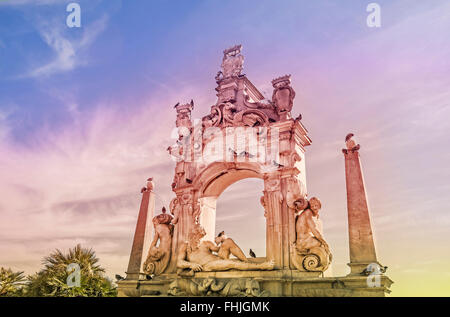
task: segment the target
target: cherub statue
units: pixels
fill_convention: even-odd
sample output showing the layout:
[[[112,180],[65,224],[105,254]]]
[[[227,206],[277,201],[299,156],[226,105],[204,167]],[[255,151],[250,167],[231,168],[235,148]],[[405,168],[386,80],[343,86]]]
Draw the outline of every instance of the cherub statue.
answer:
[[[319,217],[319,211],[321,208],[321,203],[319,199],[313,196],[308,203],[308,207],[297,216],[296,221],[296,242],[291,245],[291,254],[294,264],[299,270],[316,271],[325,271],[331,261],[332,256],[328,245],[322,235],[316,223]],[[304,260],[308,257],[307,261]]]

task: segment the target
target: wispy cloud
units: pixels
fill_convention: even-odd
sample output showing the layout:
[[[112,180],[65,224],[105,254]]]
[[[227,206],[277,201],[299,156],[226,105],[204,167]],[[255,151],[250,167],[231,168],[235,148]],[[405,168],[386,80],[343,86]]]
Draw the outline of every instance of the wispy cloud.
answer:
[[[2,0],[4,1],[0,1],[0,6],[13,6],[32,5],[44,5],[61,4],[61,0]]]
[[[103,17],[87,26],[83,27],[83,33],[80,39],[69,39],[68,33],[70,29],[56,26],[54,23],[41,23],[38,27],[39,34],[47,45],[53,50],[54,56],[52,60],[31,70],[25,77],[44,77],[59,73],[70,71],[79,66],[84,66],[88,64],[85,53],[89,47],[102,32],[106,29],[108,21],[108,16],[104,15]]]
[[[76,98],[67,98],[67,94],[51,91],[52,95],[60,98],[62,104],[75,119],[57,131],[44,127],[31,137],[27,146],[9,142],[7,125],[3,124],[7,117],[7,112],[0,112],[0,123],[5,135],[0,141],[0,191],[2,195],[0,202],[0,266],[10,266],[31,273],[37,269],[43,256],[55,248],[68,248],[77,243],[83,243],[95,249],[110,273],[122,271],[127,260],[140,201],[140,189],[147,177],[153,176],[156,183],[158,198],[155,205],[159,209],[173,198],[170,185],[172,178],[167,174],[175,166],[166,150],[167,146],[172,144],[171,131],[174,126],[175,114],[171,106],[161,111],[156,105],[171,104],[173,96],[151,96],[136,110],[126,114],[118,105],[108,102],[100,103],[92,110],[81,112],[77,109]]]

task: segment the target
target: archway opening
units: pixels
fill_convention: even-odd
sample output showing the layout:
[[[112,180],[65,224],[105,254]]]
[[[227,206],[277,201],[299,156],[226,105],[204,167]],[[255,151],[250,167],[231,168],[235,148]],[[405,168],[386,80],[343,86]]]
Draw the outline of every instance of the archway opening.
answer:
[[[266,221],[264,215],[264,210],[260,202],[260,197],[263,195],[264,183],[261,179],[253,178],[245,178],[227,187],[223,193],[217,198],[216,207],[215,236],[221,231],[225,231],[226,235],[234,240],[243,251],[246,256],[250,258],[249,251],[251,248],[257,257],[266,257]]]

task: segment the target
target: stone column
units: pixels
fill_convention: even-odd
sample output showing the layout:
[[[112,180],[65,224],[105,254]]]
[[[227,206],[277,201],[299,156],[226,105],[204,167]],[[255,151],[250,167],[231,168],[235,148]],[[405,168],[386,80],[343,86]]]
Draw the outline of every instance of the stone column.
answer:
[[[176,272],[177,253],[181,245],[187,241],[189,233],[194,224],[194,216],[193,195],[192,188],[184,188],[176,192],[177,197],[180,205],[179,216],[177,224],[175,224],[173,236],[172,241],[172,254],[169,266],[166,272]]]
[[[200,225],[204,228],[206,232],[206,236],[201,240],[214,241],[215,236],[216,214],[216,207],[217,197],[204,197],[199,199],[199,206],[200,210],[199,221]]]
[[[348,264],[351,269],[350,275],[359,274],[371,263],[378,263],[375,249],[366,194],[359,153],[358,151],[360,147],[350,138],[354,135],[350,134],[346,137],[347,149],[343,149],[345,160],[348,217],[349,235],[350,263]]]
[[[286,229],[286,220],[283,216],[283,210],[282,206],[283,196],[281,192],[281,184],[279,175],[277,173],[274,175],[266,176],[265,180],[264,201],[266,213],[266,258],[269,260],[275,260],[275,269],[282,269],[286,264],[284,255],[285,251],[284,244],[284,236]]]
[[[142,276],[142,272],[141,268],[143,261],[144,246],[146,234],[153,234],[150,232],[146,232],[147,220],[153,218],[155,206],[155,195],[153,191],[153,186],[149,187],[142,191],[142,198],[139,213],[131,252],[127,271],[126,273],[127,275],[126,280],[139,280]]]

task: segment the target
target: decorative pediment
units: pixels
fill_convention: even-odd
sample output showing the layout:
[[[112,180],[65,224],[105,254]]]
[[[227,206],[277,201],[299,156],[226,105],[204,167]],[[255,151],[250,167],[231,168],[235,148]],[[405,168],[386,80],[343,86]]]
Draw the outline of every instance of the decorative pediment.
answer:
[[[249,107],[245,105],[239,109],[236,104],[228,102],[212,106],[210,114],[202,118],[202,123],[204,128],[213,127],[230,127],[249,126],[247,127],[266,126],[269,124],[269,117],[262,111],[257,108]]]

